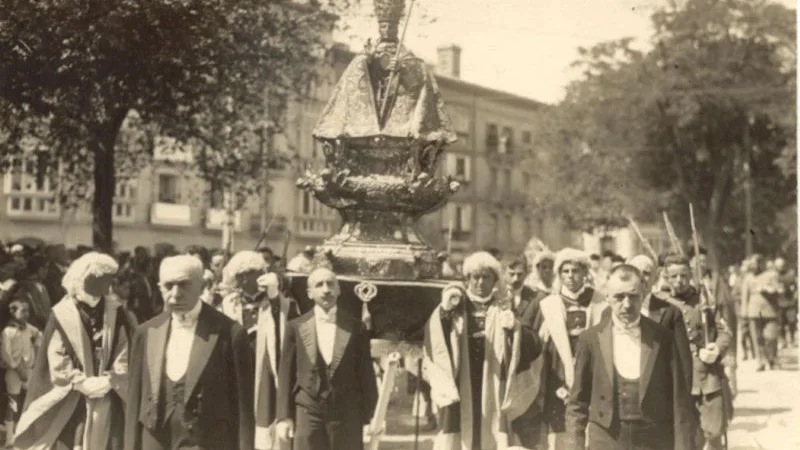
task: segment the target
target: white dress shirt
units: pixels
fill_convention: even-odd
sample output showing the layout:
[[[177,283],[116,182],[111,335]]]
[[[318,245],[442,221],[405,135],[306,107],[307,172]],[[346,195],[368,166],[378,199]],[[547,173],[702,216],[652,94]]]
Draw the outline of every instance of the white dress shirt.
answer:
[[[183,377],[188,367],[192,345],[194,339],[199,315],[202,306],[202,302],[198,301],[191,311],[184,313],[172,313],[169,336],[166,348],[165,357],[165,365],[166,375],[173,381],[178,381]]]
[[[333,357],[335,337],[336,333],[336,322],[337,306],[333,306],[327,313],[320,306],[315,306],[314,310],[318,349],[326,364],[330,365]]]
[[[646,294],[641,307],[640,311],[642,315],[649,318],[650,317],[650,313],[649,308],[650,307],[651,295],[647,294]]]
[[[640,319],[637,319],[635,323],[628,325],[621,322],[612,314],[612,329],[613,361],[615,369],[622,377],[632,380],[636,380],[640,378],[641,372],[641,336]]]

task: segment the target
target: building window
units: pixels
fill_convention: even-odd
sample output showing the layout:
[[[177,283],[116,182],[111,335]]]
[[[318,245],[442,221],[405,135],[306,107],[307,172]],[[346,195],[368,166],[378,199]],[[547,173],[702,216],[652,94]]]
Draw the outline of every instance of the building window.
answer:
[[[158,202],[175,204],[179,203],[179,180],[177,175],[171,174],[159,174],[158,183]]]
[[[52,217],[58,215],[59,209],[54,190],[58,171],[51,168],[37,166],[36,161],[32,159],[15,159],[12,163],[9,171],[4,178],[4,189],[7,195],[7,210],[10,215],[35,215]]]
[[[504,127],[500,138],[499,145],[499,151],[502,153],[511,153],[513,145],[512,146],[513,140],[513,130],[509,127]]]
[[[498,146],[499,141],[498,130],[498,126],[492,123],[488,123],[486,130],[486,143],[488,151],[496,151]]]
[[[490,172],[490,187],[493,192],[496,192],[498,189],[498,174],[496,169],[491,169]]]
[[[470,181],[470,161],[468,157],[460,156],[456,154],[448,153],[446,156],[446,173],[451,176],[461,181]]]
[[[504,181],[503,179],[504,185],[504,191],[507,195],[511,193],[512,179],[512,174],[511,170],[504,170]]]
[[[118,181],[117,183],[114,197],[113,218],[116,219],[131,220],[134,218],[135,204],[137,200],[137,185],[136,180]]]
[[[467,170],[466,159],[463,157],[457,157],[456,160],[456,168],[455,170],[456,176],[463,178],[467,178]]]
[[[467,109],[458,107],[454,107],[449,109],[454,130],[460,137],[464,137],[470,135],[471,125],[470,111]]]
[[[524,144],[531,144],[532,142],[532,136],[530,131],[524,130],[521,134],[521,142]]]
[[[524,237],[526,240],[533,236],[532,222],[530,218],[525,218],[524,221],[524,231],[525,235]]]
[[[513,230],[513,219],[511,215],[506,215],[505,218],[505,238],[508,240],[513,240],[512,232]]]

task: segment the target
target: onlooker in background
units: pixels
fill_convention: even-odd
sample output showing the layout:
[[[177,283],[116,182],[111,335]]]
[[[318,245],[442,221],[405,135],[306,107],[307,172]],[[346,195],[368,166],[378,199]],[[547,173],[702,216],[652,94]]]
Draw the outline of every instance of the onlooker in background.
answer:
[[[768,365],[771,369],[777,367],[777,343],[778,335],[777,312],[775,307],[767,296],[775,294],[775,288],[769,281],[770,274],[765,272],[765,261],[761,255],[754,255],[752,264],[754,271],[743,288],[743,302],[748,320],[751,338],[755,341],[756,355],[758,362],[757,371],[764,371]]]
[[[27,250],[25,246],[21,244],[13,244],[10,249],[9,253],[13,261],[20,263],[25,263],[27,255]]]
[[[16,425],[23,406],[28,383],[41,342],[41,331],[28,323],[30,315],[30,305],[25,297],[18,296],[12,299],[9,306],[10,319],[3,329],[2,336],[2,351],[1,355],[2,367],[5,371],[4,380],[8,401],[5,414],[6,445],[12,445]]]
[[[220,283],[222,279],[222,273],[226,263],[227,263],[224,253],[220,251],[216,251],[212,254],[210,266],[210,269],[214,274],[216,278],[216,282]]]
[[[138,322],[142,323],[153,317],[160,312],[161,308],[156,294],[157,288],[151,277],[152,270],[150,257],[148,250],[144,247],[139,246],[134,249],[134,253],[131,263],[131,269],[128,275],[129,296],[127,299],[127,304],[131,312],[135,315]]]
[[[781,344],[783,348],[795,345],[795,334],[797,322],[797,299],[795,294],[796,284],[796,274],[786,266],[785,259],[778,257],[774,262],[777,281],[781,291],[777,298],[777,302]]]
[[[611,269],[615,268],[616,267],[625,263],[625,259],[620,255],[618,254],[614,254],[611,259]]]
[[[185,249],[185,253],[189,255],[197,257],[201,261],[203,265],[204,269],[209,269],[211,262],[211,255],[209,251],[204,247],[200,245],[190,245]]]
[[[590,255],[589,281],[587,282],[593,286],[594,286],[595,280],[599,279],[599,276],[601,264],[601,256],[595,252]]]
[[[555,278],[554,265],[556,255],[549,251],[542,251],[535,256],[533,263],[533,267],[536,274],[536,284],[531,288],[537,292],[537,297],[542,298],[552,293],[552,289]]]
[[[65,273],[69,263],[67,256],[66,247],[62,244],[47,246],[45,252],[47,259],[47,272],[44,279],[44,284],[52,302],[58,302],[67,293],[61,285],[61,281]]]
[[[39,255],[34,255],[27,263],[24,268],[17,276],[17,284],[11,290],[15,292],[12,296],[20,295],[27,299],[31,306],[31,313],[30,322],[39,329],[43,329],[50,315],[52,306],[59,300],[51,301],[43,282],[47,269],[45,258]]]
[[[270,248],[266,246],[261,246],[256,252],[260,253],[267,265],[267,271],[270,271],[272,266],[275,262],[275,256],[274,252]]]

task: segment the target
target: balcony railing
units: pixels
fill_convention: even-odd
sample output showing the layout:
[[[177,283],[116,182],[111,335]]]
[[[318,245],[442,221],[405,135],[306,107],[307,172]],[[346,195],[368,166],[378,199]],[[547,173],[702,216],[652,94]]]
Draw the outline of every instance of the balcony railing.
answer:
[[[151,223],[155,225],[186,226],[192,226],[191,208],[188,204],[184,204],[158,203],[153,203],[151,207]]]
[[[324,238],[329,236],[335,232],[336,219],[325,219],[313,217],[296,217],[294,220],[294,231],[299,235],[307,237],[317,237]]]
[[[226,211],[223,209],[215,209],[214,208],[206,210],[205,226],[207,229],[214,230],[221,230],[225,224],[226,218]],[[233,213],[233,227],[235,231],[242,231],[242,214],[240,210]]]

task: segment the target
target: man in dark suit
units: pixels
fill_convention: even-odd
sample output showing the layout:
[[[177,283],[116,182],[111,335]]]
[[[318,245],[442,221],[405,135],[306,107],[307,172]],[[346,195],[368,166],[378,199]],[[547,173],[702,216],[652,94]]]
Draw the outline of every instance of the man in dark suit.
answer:
[[[653,292],[655,263],[648,257],[644,255],[638,255],[629,260],[629,264],[635,267],[641,272],[643,279],[643,287],[646,293],[641,310],[642,314],[663,326],[673,333],[673,337],[677,346],[678,358],[686,378],[686,385],[689,389],[692,385],[693,364],[686,326],[680,309],[668,301],[669,291],[659,291]],[[612,311],[608,310],[606,314],[610,315]]]
[[[197,258],[186,255],[165,258],[161,263],[159,286],[164,299],[166,311],[140,326],[134,335],[129,370],[129,388],[126,413],[125,450],[172,450],[176,449],[215,450],[252,450],[254,446],[253,392],[254,356],[243,327],[199,300],[203,285],[203,266]]]
[[[288,326],[280,364],[276,432],[281,440],[294,439],[293,450],[354,450],[363,448],[362,427],[370,422],[377,401],[378,391],[370,351],[369,337],[363,324],[343,311],[338,311],[336,306],[340,291],[335,274],[328,269],[315,269],[308,277],[308,295],[316,304],[313,310],[290,322]]]
[[[534,329],[535,321],[539,308],[539,301],[548,295],[549,291],[543,290],[535,291],[523,283],[527,277],[527,262],[523,255],[505,263],[505,275],[508,282],[515,315],[522,325]],[[547,441],[547,424],[543,422],[541,412],[543,408],[543,396],[537,396],[537,400],[520,416],[511,422],[511,427],[520,440],[520,444],[526,448],[533,449]],[[533,364],[543,364],[543,358],[537,358]]]
[[[612,314],[579,336],[574,381],[567,404],[567,431],[570,441],[569,449],[616,450],[625,449],[648,450],[689,450],[694,448],[693,437],[697,425],[690,394],[677,355],[677,345],[671,333],[665,328],[641,314],[644,291],[641,272],[631,265],[624,264],[611,269],[606,286],[607,296]],[[588,425],[588,444],[586,439]]]

